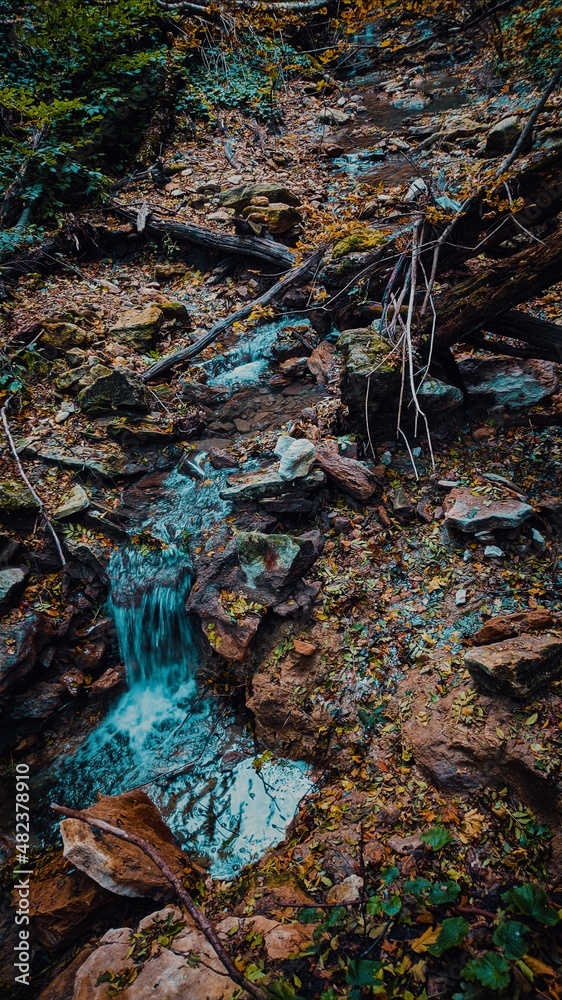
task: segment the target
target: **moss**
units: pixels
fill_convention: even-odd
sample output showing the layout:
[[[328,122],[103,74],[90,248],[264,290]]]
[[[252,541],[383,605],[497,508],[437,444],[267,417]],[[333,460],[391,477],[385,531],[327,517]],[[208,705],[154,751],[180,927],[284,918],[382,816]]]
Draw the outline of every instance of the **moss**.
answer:
[[[0,480],[0,518],[5,517],[9,518],[24,515],[35,514],[38,509],[37,503],[30,491],[24,485],[17,480],[9,479]]]
[[[384,374],[400,371],[400,361],[395,355],[388,357],[391,348],[388,342],[379,336],[370,328],[361,329],[344,331],[338,339],[337,345],[344,355],[346,362],[346,366],[358,375],[367,375],[375,369]]]

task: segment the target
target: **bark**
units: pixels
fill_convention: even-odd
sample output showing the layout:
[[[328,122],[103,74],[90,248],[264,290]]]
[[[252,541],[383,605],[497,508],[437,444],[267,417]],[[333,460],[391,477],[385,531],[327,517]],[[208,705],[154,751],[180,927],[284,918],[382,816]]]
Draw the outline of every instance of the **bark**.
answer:
[[[558,220],[544,245],[535,244],[529,249],[478,272],[468,280],[435,298],[437,321],[433,348],[436,353],[483,329],[488,329],[493,320],[513,307],[535,297],[560,280],[562,272],[562,220]],[[424,324],[419,332],[419,340],[422,354],[428,355],[432,324],[431,319]]]
[[[256,307],[267,305],[278,295],[284,292],[298,281],[319,264],[324,251],[320,249],[306,261],[291,270],[261,296],[218,322],[194,344],[182,349],[154,364],[144,373],[143,378],[144,382],[154,381],[178,365],[200,354],[206,347],[237,322],[247,318]]]
[[[522,341],[530,345],[534,349],[543,352],[541,356],[549,358],[558,362],[562,361],[562,326],[515,310],[509,310],[508,312],[487,321],[486,329],[490,332],[498,335]]]

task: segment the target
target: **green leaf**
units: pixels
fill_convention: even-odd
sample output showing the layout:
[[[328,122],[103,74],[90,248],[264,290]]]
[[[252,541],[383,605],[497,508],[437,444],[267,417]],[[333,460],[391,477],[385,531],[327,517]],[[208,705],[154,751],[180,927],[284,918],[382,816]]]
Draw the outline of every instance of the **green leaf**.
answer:
[[[384,964],[378,961],[373,961],[361,959],[352,959],[348,961],[346,982],[352,986],[366,986],[375,985],[382,980],[380,974]]]
[[[378,896],[373,896],[368,899],[366,906],[366,911],[368,915],[374,916],[378,916],[382,915],[383,911],[383,903],[382,899]]]
[[[409,893],[411,893],[418,902],[424,901],[427,891],[432,888],[432,883],[428,880],[423,878],[419,878],[414,880],[409,880],[404,883],[404,890]]]
[[[431,848],[436,851],[440,850],[452,841],[452,837],[449,831],[444,827],[440,825],[436,825],[420,835],[420,839]]]
[[[479,958],[469,961],[462,972],[463,978],[473,982],[477,981],[487,988],[498,992],[507,988],[510,982],[510,966],[506,959],[494,952],[490,952]]]
[[[261,987],[265,992],[267,996],[271,998],[271,1000],[302,1000],[304,999],[296,994],[293,986],[289,983],[285,981],[278,981]]]
[[[382,909],[385,914],[389,916],[395,916],[400,912],[402,905],[400,897],[397,895],[393,895],[387,900],[383,901],[382,905]]]
[[[298,921],[303,924],[316,923],[321,919],[319,915],[320,911],[313,907],[308,907],[302,909],[299,913],[298,917]]]
[[[395,881],[399,874],[399,870],[396,866],[392,866],[387,869],[381,872],[381,878],[383,882],[387,885],[391,884]]]
[[[434,944],[428,946],[427,950],[431,954],[438,957],[450,948],[457,947],[463,943],[470,926],[467,920],[461,917],[449,918],[444,920],[438,937]]]
[[[429,902],[433,905],[441,905],[445,903],[449,903],[455,901],[460,893],[460,886],[455,882],[451,880],[447,880],[433,885],[430,890],[429,895]]]
[[[528,944],[525,938],[529,931],[527,926],[517,921],[505,920],[496,929],[493,936],[493,941],[501,950],[508,959],[518,959],[523,957],[528,951]]]
[[[544,889],[535,883],[527,883],[509,891],[502,896],[503,900],[509,904],[511,908],[528,916],[547,926],[554,926],[559,922],[560,918],[558,914],[549,904],[547,895]]]

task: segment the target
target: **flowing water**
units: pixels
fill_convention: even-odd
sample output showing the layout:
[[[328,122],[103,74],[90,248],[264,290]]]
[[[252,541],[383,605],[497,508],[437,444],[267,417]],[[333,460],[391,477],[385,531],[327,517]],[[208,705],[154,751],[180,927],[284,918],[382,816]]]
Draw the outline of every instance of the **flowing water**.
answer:
[[[141,786],[154,800],[187,853],[209,864],[214,876],[228,877],[282,839],[300,800],[312,788],[308,767],[302,763],[257,757],[254,742],[244,717],[223,699],[213,698],[199,689],[195,675],[202,659],[198,624],[184,609],[193,579],[189,542],[229,513],[229,506],[218,496],[225,474],[214,471],[201,455],[205,479],[197,483],[175,471],[168,477],[165,500],[151,510],[147,525],[156,543],[147,547],[129,545],[115,552],[108,569],[111,581],[110,608],[116,627],[122,660],[126,667],[128,688],[82,745],[59,765],[50,794],[66,804],[84,808],[100,794],[115,794]],[[267,365],[262,356],[275,340],[280,324],[269,324],[253,342],[252,347],[235,348],[222,360],[223,384],[237,387],[236,370],[249,365]],[[222,375],[216,363],[209,373],[216,380]]]

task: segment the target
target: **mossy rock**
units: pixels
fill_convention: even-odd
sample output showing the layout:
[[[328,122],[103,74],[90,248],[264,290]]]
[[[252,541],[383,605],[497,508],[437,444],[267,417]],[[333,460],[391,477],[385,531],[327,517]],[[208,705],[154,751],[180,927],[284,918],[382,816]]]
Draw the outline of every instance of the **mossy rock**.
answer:
[[[33,516],[38,512],[39,508],[37,502],[25,485],[17,480],[7,479],[0,480],[0,520],[9,521],[19,517],[28,517]]]

